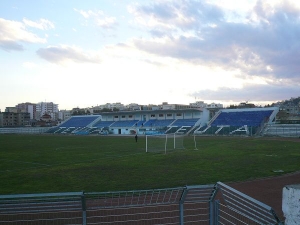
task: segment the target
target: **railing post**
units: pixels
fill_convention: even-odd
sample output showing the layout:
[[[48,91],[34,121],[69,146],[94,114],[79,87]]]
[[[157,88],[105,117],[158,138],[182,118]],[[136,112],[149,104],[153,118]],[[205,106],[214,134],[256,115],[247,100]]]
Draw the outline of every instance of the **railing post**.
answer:
[[[180,216],[179,214],[180,225],[183,225],[184,223],[184,215],[183,210],[184,210],[183,206],[183,202],[181,200],[179,203],[179,212]]]
[[[86,225],[87,223],[86,207],[86,204],[85,195],[83,191],[81,196],[82,210],[82,225]]]
[[[209,204],[209,225],[214,225],[214,202],[216,201],[210,201]]]
[[[179,221],[180,219],[179,223],[180,225],[184,225],[184,204],[185,198],[187,194],[188,191],[186,186],[183,190],[182,194],[179,201]]]
[[[216,184],[213,189],[212,193],[209,200],[209,225],[218,225],[219,215],[219,208],[220,202],[219,200],[215,200],[215,198],[219,189],[218,185]]]
[[[219,205],[220,201],[218,200],[214,200],[209,202],[210,207],[209,214],[209,225],[215,225],[219,224]]]

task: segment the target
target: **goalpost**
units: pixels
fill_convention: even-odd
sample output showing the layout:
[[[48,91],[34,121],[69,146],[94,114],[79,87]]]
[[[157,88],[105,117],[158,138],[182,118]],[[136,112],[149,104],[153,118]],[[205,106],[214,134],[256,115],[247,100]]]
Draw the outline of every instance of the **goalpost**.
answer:
[[[198,150],[197,145],[196,135],[194,133],[194,150]]]
[[[146,135],[146,152],[164,152],[166,155],[167,151],[179,149],[184,149],[184,142],[183,144],[184,135],[172,134],[165,134],[161,135]]]

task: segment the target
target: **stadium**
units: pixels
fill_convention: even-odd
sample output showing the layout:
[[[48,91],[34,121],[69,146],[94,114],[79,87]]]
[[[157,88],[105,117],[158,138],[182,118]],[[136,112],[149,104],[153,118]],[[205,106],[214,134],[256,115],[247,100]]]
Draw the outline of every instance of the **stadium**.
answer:
[[[265,203],[272,199],[255,200],[255,194],[247,196],[245,186],[252,186],[246,182],[244,186],[239,182],[258,178],[273,177],[282,174],[290,174],[299,171],[298,139],[300,135],[300,127],[296,125],[288,125],[276,124],[277,106],[264,108],[234,109],[223,109],[213,114],[208,109],[184,109],[106,112],[98,115],[74,116],[55,127],[47,128],[2,128],[0,138],[7,142],[2,153],[2,195],[0,195],[0,224],[211,224],[284,224],[280,205],[271,201],[272,207]],[[15,181],[9,182],[14,176],[21,180],[31,172],[28,183]],[[275,195],[272,191],[257,184],[261,192]],[[11,159],[17,151],[21,158]],[[135,135],[139,136],[136,144],[134,140]],[[104,171],[95,178],[97,171]],[[55,171],[50,178],[49,171]],[[266,179],[268,183],[272,185],[271,179]],[[239,187],[242,192],[232,187]],[[37,187],[43,182],[45,186]],[[49,177],[48,184],[44,179]],[[39,160],[42,155],[45,160]]]
[[[100,116],[81,116],[73,117],[59,126],[46,132],[55,133],[64,133],[83,134],[102,133],[117,134],[121,135],[130,134],[142,134],[146,135],[153,134],[166,134],[170,133],[191,134],[235,134],[254,135],[260,132],[266,124],[272,124],[279,109],[274,107],[272,108],[233,110],[220,110],[209,122],[209,112],[206,108],[201,110],[195,109],[173,110],[156,110],[127,112],[105,113]]]
[[[73,116],[68,119],[57,126],[51,128],[47,127],[26,128],[22,127],[18,128],[0,128],[0,133],[40,133],[63,134],[85,135],[100,134],[127,135],[137,134],[139,135],[170,134],[174,133],[188,135],[222,135],[266,136],[293,137],[300,137],[299,125],[295,124],[278,124],[276,121],[276,116],[279,110],[278,107],[266,107],[264,108],[225,109],[218,110],[216,113],[204,108],[200,109],[179,109],[127,111],[105,112],[98,115],[91,115]]]

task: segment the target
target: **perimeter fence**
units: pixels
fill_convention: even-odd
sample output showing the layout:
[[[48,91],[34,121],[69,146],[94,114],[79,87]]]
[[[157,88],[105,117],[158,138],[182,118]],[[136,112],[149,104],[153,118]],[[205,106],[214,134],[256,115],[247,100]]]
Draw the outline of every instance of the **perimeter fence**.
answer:
[[[264,136],[270,136],[289,137],[300,137],[300,124],[270,124],[272,125],[267,125],[264,130],[263,133]]]
[[[0,128],[0,134],[42,134],[49,130],[49,127],[19,127],[15,127],[13,128]]]
[[[220,182],[214,185],[203,185],[164,189],[143,190],[116,192],[90,192],[86,193],[82,192],[38,194],[12,195],[4,195],[0,196],[0,224],[23,225],[60,225],[64,224],[73,225],[84,225],[95,224],[108,225],[112,224],[133,225],[141,224],[146,225],[157,225],[162,224],[169,225],[173,224],[180,225],[195,225],[240,224],[249,224],[253,225],[258,224],[282,224],[272,208],[226,185]]]

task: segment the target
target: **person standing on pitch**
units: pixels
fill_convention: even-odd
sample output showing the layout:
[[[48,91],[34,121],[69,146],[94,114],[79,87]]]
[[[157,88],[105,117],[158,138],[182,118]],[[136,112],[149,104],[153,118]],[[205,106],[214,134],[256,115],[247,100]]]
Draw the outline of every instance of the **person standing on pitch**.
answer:
[[[137,143],[138,138],[137,133],[135,136],[135,140]]]

